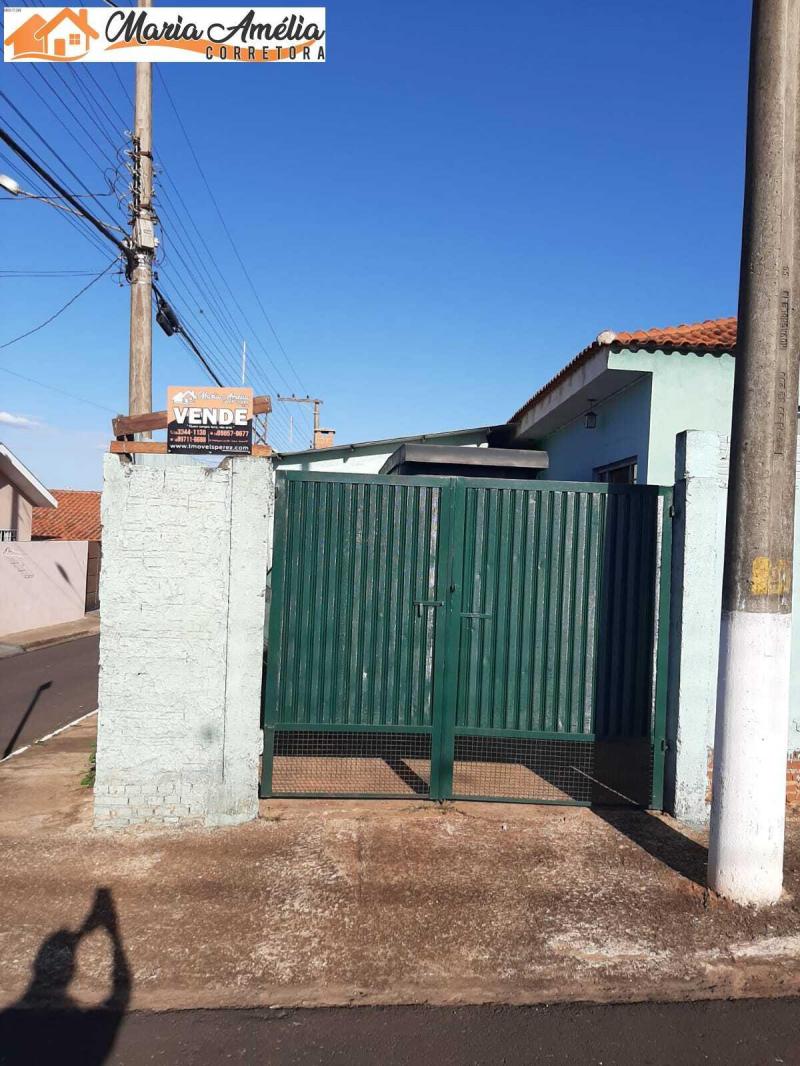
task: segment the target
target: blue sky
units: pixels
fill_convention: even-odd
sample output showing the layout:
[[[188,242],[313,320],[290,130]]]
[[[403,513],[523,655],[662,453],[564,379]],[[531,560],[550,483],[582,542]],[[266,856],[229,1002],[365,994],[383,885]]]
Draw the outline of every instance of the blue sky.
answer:
[[[335,1],[328,6],[328,63],[304,66],[165,64],[160,67],[226,222],[223,229],[158,77],[154,95],[156,151],[166,174],[159,179],[164,215],[163,284],[218,358],[232,367],[240,339],[248,339],[258,391],[301,391],[324,398],[323,417],[342,442],[505,421],[528,395],[604,328],[630,329],[735,314],[741,222],[749,5],[745,0],[681,0],[664,5],[618,2],[378,4]],[[0,412],[37,423],[36,428],[13,426],[0,415],[0,437],[51,487],[97,487],[112,414],[127,406],[128,290],[113,274],[97,282],[51,325],[0,352]],[[107,190],[116,145],[122,149],[130,103],[110,66],[94,64],[90,70],[103,91],[76,67],[3,69],[3,91],[93,193]],[[99,270],[111,260],[44,204],[4,200],[0,205],[0,271]],[[0,344],[37,325],[92,278],[1,278]],[[167,384],[198,384],[207,379],[179,342],[155,329],[154,406],[164,406]],[[26,138],[71,189],[82,191],[2,99],[2,123]],[[279,348],[226,236],[234,242],[282,344]],[[94,407],[3,372],[3,368],[75,394]],[[276,444],[287,445],[287,412],[274,415]],[[307,426],[294,410],[294,446],[306,444]],[[100,200],[115,217],[125,217],[113,195]],[[116,66],[125,87],[132,85],[132,65]],[[13,175],[29,188],[25,166],[14,166]],[[65,80],[88,105],[81,114]]]

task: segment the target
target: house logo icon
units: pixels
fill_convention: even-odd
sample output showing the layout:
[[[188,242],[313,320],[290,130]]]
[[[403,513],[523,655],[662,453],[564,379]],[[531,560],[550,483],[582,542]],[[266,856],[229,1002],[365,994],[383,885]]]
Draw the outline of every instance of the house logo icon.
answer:
[[[40,60],[71,61],[82,58],[88,53],[91,40],[100,36],[89,24],[88,9],[82,8],[77,11],[65,7],[49,20],[35,13],[4,40],[5,45],[13,47],[13,59],[35,58]]]

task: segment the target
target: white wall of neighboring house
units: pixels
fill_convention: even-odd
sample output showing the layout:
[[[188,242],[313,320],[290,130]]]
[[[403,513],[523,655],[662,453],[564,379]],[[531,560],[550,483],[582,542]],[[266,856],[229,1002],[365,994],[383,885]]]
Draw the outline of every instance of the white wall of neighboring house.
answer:
[[[276,470],[296,470],[350,474],[378,474],[387,459],[404,443],[426,443],[452,447],[457,446],[474,447],[487,446],[488,427],[479,428],[369,442],[338,446],[333,448],[287,453],[279,457],[275,464]]]
[[[0,542],[0,640],[7,635],[26,630],[75,620],[84,616],[85,608],[88,541]]]

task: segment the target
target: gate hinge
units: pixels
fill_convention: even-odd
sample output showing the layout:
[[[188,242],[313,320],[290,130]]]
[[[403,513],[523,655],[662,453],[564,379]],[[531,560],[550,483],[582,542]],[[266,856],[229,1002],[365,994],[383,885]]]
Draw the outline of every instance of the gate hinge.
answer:
[[[674,518],[676,514],[676,510],[674,504],[670,503],[668,510],[668,515],[670,518]]]

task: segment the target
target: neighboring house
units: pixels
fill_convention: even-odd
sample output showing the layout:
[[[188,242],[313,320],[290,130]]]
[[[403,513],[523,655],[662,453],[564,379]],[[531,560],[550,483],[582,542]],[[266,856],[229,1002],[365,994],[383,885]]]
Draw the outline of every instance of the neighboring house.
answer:
[[[43,540],[88,541],[86,587],[86,611],[94,610],[99,607],[99,578],[101,562],[101,540],[100,491],[53,489],[52,494],[58,502],[58,509],[54,511],[38,507],[34,509],[32,524],[32,540]]]
[[[611,481],[670,486],[676,482],[676,436],[686,431],[702,431],[712,441],[704,482],[695,470],[693,483],[717,502],[708,504],[705,552],[701,565],[692,570],[692,588],[684,590],[680,581],[673,585],[673,605],[679,596],[694,603],[693,614],[683,608],[674,641],[687,664],[674,688],[706,695],[693,707],[701,721],[684,723],[682,741],[675,746],[685,760],[693,749],[692,728],[698,729],[694,796],[678,796],[675,810],[683,818],[700,821],[705,807],[705,775],[713,740],[719,619],[724,547],[725,504],[735,362],[736,318],[723,318],[694,324],[632,332],[603,332],[535,393],[509,420],[512,444],[546,448],[550,467],[541,477],[559,481]],[[789,797],[800,803],[800,622],[793,625],[787,784]],[[795,511],[795,559],[800,559],[800,508]],[[800,582],[794,584],[793,617],[800,620]],[[701,490],[693,489],[695,505]]]
[[[33,36],[41,42],[43,51],[46,55],[69,59],[84,55],[88,51],[90,38],[98,38],[99,34],[89,26],[88,9],[82,8],[76,12],[66,7],[37,30]]]
[[[0,541],[16,541],[25,542],[31,540],[32,509],[37,508],[43,513],[59,507],[57,500],[19,459],[4,445],[0,443]]]
[[[688,429],[711,430],[725,436],[730,432],[734,370],[735,318],[724,318],[695,324],[632,332],[603,332],[539,390],[512,416],[512,445],[538,446],[549,452],[549,471],[543,476],[550,480],[613,481],[671,485],[674,481],[676,434]]]
[[[81,618],[86,610],[87,584],[96,598],[96,579],[87,582],[90,554],[96,557],[95,574],[99,566],[99,543],[93,548],[90,537],[99,539],[99,523],[89,526],[71,525],[67,537],[41,542],[42,527],[55,528],[62,513],[63,501],[58,499],[59,493],[51,493],[5,445],[0,444],[0,639],[12,634]]]
[[[401,445],[411,443],[428,443],[441,446],[486,447],[495,426],[483,426],[474,428],[399,437],[284,453],[277,459],[275,465],[277,470],[299,470],[325,472],[378,474],[386,461]]]

